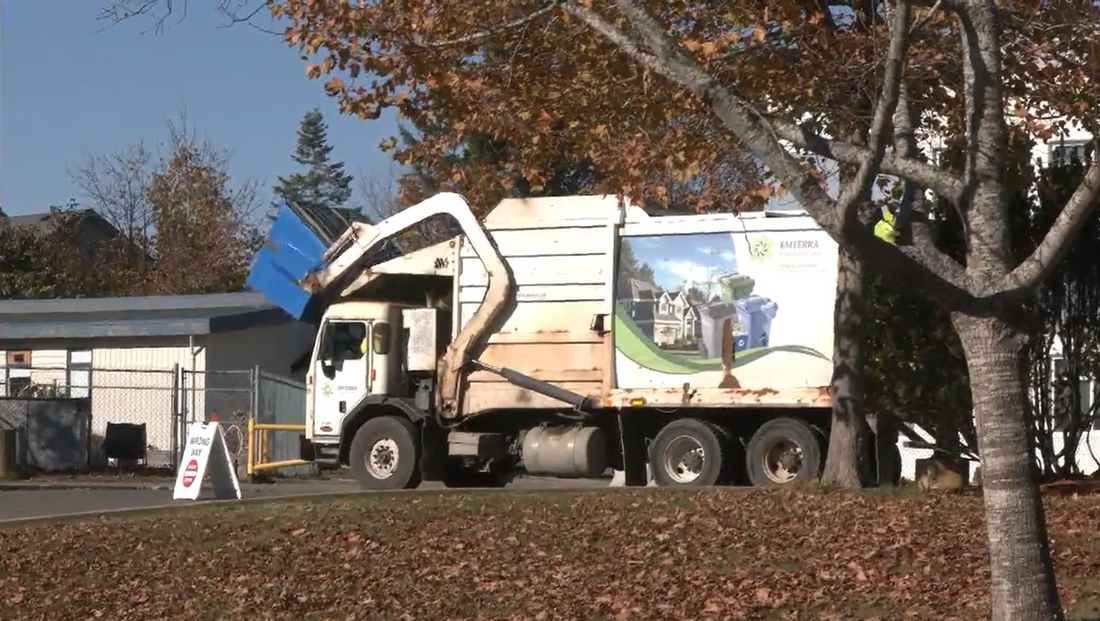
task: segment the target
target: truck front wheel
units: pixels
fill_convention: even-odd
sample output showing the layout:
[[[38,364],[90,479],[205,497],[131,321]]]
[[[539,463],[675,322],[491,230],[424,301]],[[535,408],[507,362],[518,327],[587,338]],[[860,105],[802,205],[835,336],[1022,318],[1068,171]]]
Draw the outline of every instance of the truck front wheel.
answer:
[[[671,422],[663,427],[651,445],[650,462],[656,484],[662,487],[695,487],[716,485],[722,477],[727,446],[725,433],[718,427],[708,422],[696,419],[679,419]]]
[[[350,466],[354,477],[364,490],[387,490],[410,489],[417,487],[421,483],[419,434],[414,424],[406,419],[394,416],[380,416],[366,421],[357,431],[350,446],[349,455]]]

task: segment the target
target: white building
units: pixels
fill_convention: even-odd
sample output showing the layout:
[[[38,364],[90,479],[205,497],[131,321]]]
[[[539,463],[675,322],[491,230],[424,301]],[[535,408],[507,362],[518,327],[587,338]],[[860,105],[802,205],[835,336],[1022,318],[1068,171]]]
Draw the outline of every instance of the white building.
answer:
[[[145,424],[151,462],[166,460],[180,440],[182,422],[216,416],[224,420],[249,413],[253,407],[257,371],[292,378],[291,364],[313,345],[316,327],[297,322],[255,292],[212,295],[0,301],[0,397],[47,396],[90,398],[93,438],[104,433],[108,422]]]

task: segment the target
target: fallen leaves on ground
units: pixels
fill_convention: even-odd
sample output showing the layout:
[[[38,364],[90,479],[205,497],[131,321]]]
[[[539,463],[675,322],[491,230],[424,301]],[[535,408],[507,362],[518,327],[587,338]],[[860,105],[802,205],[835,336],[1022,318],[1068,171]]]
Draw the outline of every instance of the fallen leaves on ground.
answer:
[[[906,619],[971,620],[989,617],[989,576],[980,498],[976,496],[925,496],[808,492],[721,491],[539,492],[374,496],[323,502],[197,507],[180,512],[130,519],[103,519],[0,530],[0,605],[5,621],[208,619],[215,620],[498,619],[653,620],[680,619]],[[1071,615],[1100,604],[1100,497],[1050,497],[1045,508],[1064,602]]]

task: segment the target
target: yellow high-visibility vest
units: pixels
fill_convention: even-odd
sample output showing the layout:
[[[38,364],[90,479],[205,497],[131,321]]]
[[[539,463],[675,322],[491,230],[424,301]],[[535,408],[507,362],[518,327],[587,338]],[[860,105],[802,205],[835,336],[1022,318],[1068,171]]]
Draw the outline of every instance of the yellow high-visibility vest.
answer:
[[[874,228],[874,235],[880,239],[890,244],[896,244],[897,238],[897,231],[895,226],[896,217],[887,210],[876,224]]]

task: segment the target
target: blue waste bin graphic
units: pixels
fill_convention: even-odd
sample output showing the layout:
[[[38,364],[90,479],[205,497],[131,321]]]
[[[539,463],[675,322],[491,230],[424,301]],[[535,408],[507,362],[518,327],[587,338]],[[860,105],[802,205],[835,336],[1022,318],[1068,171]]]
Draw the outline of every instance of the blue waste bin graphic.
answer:
[[[778,307],[777,303],[767,298],[755,294],[735,302],[739,321],[746,336],[745,349],[768,347],[771,329],[771,324],[777,313]]]
[[[773,301],[758,294],[728,302],[716,301],[698,306],[701,330],[700,354],[707,358],[721,358],[722,331],[725,320],[730,319],[733,336],[734,352],[768,346],[772,322],[777,313],[778,305]]]

